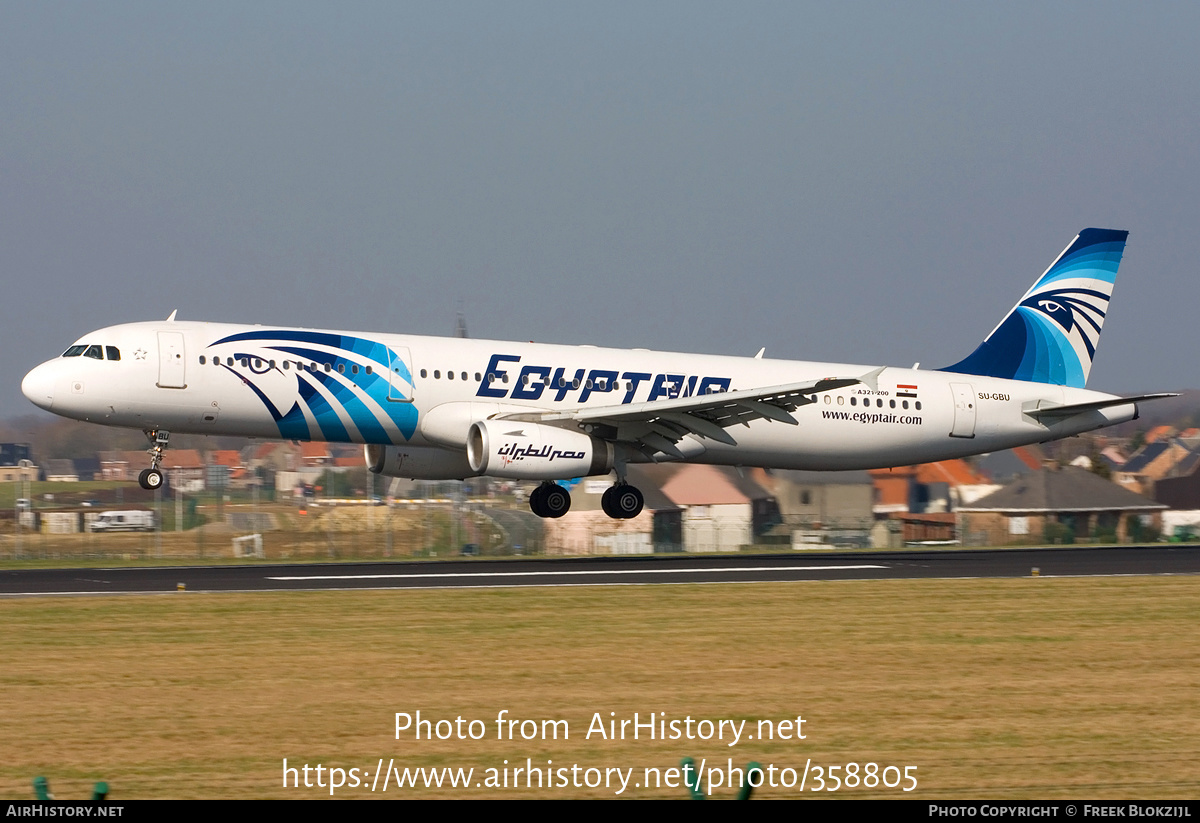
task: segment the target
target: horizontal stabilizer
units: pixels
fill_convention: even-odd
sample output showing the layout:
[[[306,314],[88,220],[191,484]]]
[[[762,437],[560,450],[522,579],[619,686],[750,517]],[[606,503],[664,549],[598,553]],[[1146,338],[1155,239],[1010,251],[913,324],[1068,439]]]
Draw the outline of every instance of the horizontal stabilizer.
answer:
[[[1178,393],[1157,393],[1128,397],[1117,397],[1091,402],[1047,407],[1025,410],[1025,414],[1039,419],[1046,418],[1065,418],[1090,411],[1117,406],[1127,405],[1140,402],[1178,396]]]

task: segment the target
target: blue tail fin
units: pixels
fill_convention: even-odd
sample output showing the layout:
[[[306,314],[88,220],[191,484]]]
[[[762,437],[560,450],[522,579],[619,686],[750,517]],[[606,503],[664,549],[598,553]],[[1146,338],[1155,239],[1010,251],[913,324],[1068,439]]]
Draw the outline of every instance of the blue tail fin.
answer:
[[[1079,387],[1084,387],[1088,377],[1128,233],[1124,231],[1089,228],[1079,234],[971,355],[942,371]]]

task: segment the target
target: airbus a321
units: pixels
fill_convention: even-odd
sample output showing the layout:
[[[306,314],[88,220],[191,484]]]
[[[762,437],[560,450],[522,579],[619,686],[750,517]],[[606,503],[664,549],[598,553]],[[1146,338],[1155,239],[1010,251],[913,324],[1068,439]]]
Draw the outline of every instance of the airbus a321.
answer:
[[[365,444],[366,465],[377,474],[418,479],[460,479],[477,476],[543,481],[529,499],[532,511],[544,518],[567,513],[571,494],[554,480],[616,474],[601,503],[611,518],[635,518],[643,508],[643,494],[626,480],[630,463],[680,461],[788,469],[833,470],[882,468],[948,459],[1060,438],[1137,418],[1138,403],[1171,394],[1120,397],[1085,389],[1128,232],[1088,228],[1076,237],[972,354],[951,366],[932,370],[735,357],[574,346],[176,321],[119,324],[90,333],[26,375],[21,390],[36,406],[69,418],[144,430],[151,442],[151,466],[138,478],[145,489],[162,485],[162,458],[172,432]]]

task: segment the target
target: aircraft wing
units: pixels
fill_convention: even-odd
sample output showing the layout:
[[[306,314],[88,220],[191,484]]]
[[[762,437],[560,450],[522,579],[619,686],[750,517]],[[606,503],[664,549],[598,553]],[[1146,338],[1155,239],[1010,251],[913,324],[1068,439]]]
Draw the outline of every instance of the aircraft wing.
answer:
[[[606,439],[627,442],[647,453],[662,452],[682,459],[685,455],[674,445],[689,434],[735,446],[737,441],[726,429],[739,423],[746,424],[757,419],[766,419],[792,425],[799,423],[790,413],[800,406],[816,402],[815,395],[860,383],[875,385],[882,368],[859,377],[833,377],[753,389],[748,389],[639,403],[575,409],[556,412],[506,414],[501,418],[551,424],[569,421],[594,427],[597,435]]]

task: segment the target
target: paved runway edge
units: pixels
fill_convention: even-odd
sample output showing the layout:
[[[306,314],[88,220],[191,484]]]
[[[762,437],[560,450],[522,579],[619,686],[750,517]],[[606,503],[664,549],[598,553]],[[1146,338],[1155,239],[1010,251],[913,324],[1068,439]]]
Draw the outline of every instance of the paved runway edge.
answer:
[[[825,553],[750,555],[687,555],[591,558],[406,561],[379,563],[326,563],[267,565],[0,570],[0,597],[156,593],[177,592],[181,585],[189,592],[243,592],[291,590],[594,585],[946,578],[1009,578],[1034,576],[1080,576],[1181,575],[1200,574],[1200,546],[1154,545],[1144,546]]]

